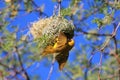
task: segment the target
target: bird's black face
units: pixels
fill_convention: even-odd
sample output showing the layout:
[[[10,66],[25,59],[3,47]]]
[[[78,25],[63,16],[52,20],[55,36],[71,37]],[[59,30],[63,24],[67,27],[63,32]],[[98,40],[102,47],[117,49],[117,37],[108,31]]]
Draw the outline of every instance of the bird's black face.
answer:
[[[69,39],[69,40],[73,38],[74,34],[74,32],[69,33],[71,32],[64,32],[65,36],[66,34],[67,39]]]

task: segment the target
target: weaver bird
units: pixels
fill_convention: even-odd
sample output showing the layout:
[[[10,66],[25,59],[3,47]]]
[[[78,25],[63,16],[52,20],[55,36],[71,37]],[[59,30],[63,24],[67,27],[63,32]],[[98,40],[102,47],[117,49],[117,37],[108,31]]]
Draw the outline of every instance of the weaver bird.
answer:
[[[43,54],[44,56],[48,54],[54,54],[55,53],[56,54],[55,58],[59,65],[59,70],[62,70],[66,63],[69,55],[69,51],[71,50],[74,45],[74,40],[72,39],[70,39],[61,31],[56,39],[56,41],[54,45],[52,46],[48,46],[44,49]]]

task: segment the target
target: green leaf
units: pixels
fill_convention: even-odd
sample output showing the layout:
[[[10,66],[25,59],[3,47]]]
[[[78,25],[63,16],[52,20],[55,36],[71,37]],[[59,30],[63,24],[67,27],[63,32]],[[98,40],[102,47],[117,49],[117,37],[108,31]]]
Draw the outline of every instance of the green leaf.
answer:
[[[72,0],[70,4],[70,6],[73,6],[82,0]]]
[[[66,8],[61,10],[61,15],[64,16],[71,16],[71,8]]]

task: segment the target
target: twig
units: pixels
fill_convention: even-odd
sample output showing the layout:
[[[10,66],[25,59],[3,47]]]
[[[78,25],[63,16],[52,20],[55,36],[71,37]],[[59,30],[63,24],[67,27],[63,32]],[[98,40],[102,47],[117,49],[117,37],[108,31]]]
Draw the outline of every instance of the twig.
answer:
[[[118,29],[120,26],[120,21],[117,26],[114,30],[110,36],[110,37],[106,42],[104,46],[99,50],[102,51],[105,49],[105,48],[109,43],[112,38],[113,40],[116,35],[116,33]],[[115,44],[117,45],[117,40]],[[115,47],[117,48],[117,46]],[[114,25],[115,25],[115,24],[114,23]],[[116,50],[117,50],[118,49],[116,49]],[[117,53],[116,52],[116,54],[117,54]]]
[[[68,80],[75,80],[73,79],[72,78],[67,72],[67,71],[64,70],[64,74],[70,79]]]
[[[117,61],[119,65],[117,66],[120,67],[120,59],[117,49],[117,41],[115,37],[116,34],[118,29],[120,26],[120,22],[119,22],[113,33],[113,36],[112,37],[114,41],[115,51],[115,53],[113,54]],[[119,80],[120,78],[120,70],[118,70]]]
[[[98,80],[101,80],[100,75],[102,68],[102,59],[103,55],[102,54],[104,53],[101,53],[100,57],[99,66],[100,64],[98,76]]]
[[[120,75],[110,75],[112,76],[108,76],[105,78],[100,79],[103,80],[110,80],[108,79],[113,80],[115,79],[111,79],[119,76]]]
[[[8,65],[6,65],[1,62],[0,61],[0,65],[4,67],[4,68],[11,69]]]
[[[117,49],[117,41],[115,37],[112,39],[114,40],[115,52],[114,54],[113,52],[113,55],[116,59],[117,60],[118,64],[120,64],[120,60],[119,55]]]
[[[88,80],[88,70],[90,69],[86,68],[84,78],[86,80]]]
[[[58,16],[61,16],[61,11],[60,13],[61,7],[61,0],[58,0]]]
[[[118,65],[120,68],[120,59],[117,49],[118,49],[117,45],[117,41],[115,37],[117,31],[120,26],[120,22],[117,27],[116,26],[115,30],[113,34],[113,38],[115,50],[115,54],[114,52],[113,55],[116,59],[119,65]],[[119,80],[120,78],[120,70],[118,70]]]
[[[76,30],[86,35],[90,34],[88,35],[100,36],[113,36],[110,34],[103,34],[93,33],[87,32],[83,30],[80,28],[79,28]]]
[[[30,80],[30,79],[27,72],[26,71],[23,66],[23,65],[19,52],[17,47],[16,46],[16,51],[18,56],[18,60],[21,68],[22,70],[20,71],[23,71],[25,75],[26,79],[26,80]]]
[[[55,60],[55,55],[53,55],[53,58],[51,67],[48,75],[47,80],[50,80],[50,78],[52,74],[54,66]]]
[[[35,2],[34,0],[31,0],[32,4],[36,7],[38,8],[39,7]]]
[[[114,31],[113,30],[112,37],[114,37],[116,35],[117,31],[120,26],[120,21],[117,26]],[[114,23],[114,25],[115,25],[115,24]]]
[[[88,61],[89,65],[90,66],[92,59],[95,53],[95,48],[93,46],[93,49],[91,53],[91,55]]]
[[[117,44],[116,37],[115,39],[116,33],[117,31],[120,26],[120,23],[118,23],[117,27],[115,27],[114,31],[113,31],[111,36],[110,37],[107,41],[105,45],[99,50],[102,52],[103,52],[103,51],[109,43],[112,38],[114,40],[115,50],[115,54],[114,55],[118,63],[120,64],[120,61],[119,56],[117,50]],[[101,66],[99,72],[98,76],[98,80],[101,80],[100,77]],[[101,52],[100,65],[102,64],[102,54]],[[120,69],[118,73],[119,75],[120,77]],[[115,24],[114,23],[114,25],[115,25]]]
[[[16,80],[18,80],[17,76],[16,75],[21,72],[16,71],[14,68],[10,67],[7,65],[0,62],[0,65],[9,70],[13,70],[15,73],[15,75],[10,78],[16,78]]]

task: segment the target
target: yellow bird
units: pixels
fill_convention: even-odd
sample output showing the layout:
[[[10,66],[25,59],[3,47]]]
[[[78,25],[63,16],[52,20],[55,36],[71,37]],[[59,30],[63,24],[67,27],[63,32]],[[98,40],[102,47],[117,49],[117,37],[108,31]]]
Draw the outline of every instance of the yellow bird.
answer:
[[[69,55],[69,51],[71,50],[74,45],[74,40],[72,39],[70,39],[66,36],[68,35],[66,35],[61,31],[56,39],[56,41],[54,45],[55,46],[48,46],[44,49],[43,53],[43,57],[44,56],[48,54],[55,54],[53,53],[57,54],[55,57],[55,58],[59,65],[59,70],[62,70],[66,63]]]

